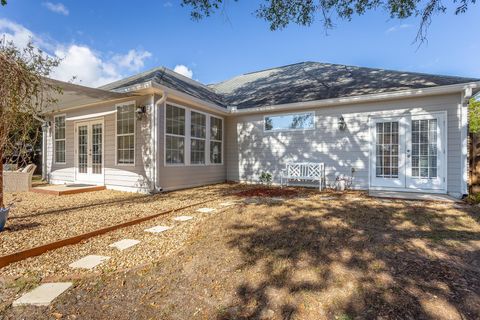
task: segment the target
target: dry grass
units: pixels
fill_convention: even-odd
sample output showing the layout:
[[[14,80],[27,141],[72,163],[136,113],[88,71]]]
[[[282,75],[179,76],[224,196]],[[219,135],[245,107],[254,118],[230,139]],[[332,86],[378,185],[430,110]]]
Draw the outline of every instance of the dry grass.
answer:
[[[346,194],[307,192],[300,198],[271,201],[259,198],[252,202],[238,204],[215,214],[198,216],[196,222],[179,225],[176,232],[153,240],[163,250],[151,251],[151,263],[125,272],[102,271],[97,277],[77,281],[75,287],[57,300],[51,308],[36,308],[8,309],[4,311],[5,318],[47,318],[58,313],[66,317],[89,318],[148,319],[415,319],[480,319],[480,210],[477,206],[373,199],[355,191]],[[20,288],[29,287],[28,281],[17,281]],[[211,204],[219,209],[219,202]]]

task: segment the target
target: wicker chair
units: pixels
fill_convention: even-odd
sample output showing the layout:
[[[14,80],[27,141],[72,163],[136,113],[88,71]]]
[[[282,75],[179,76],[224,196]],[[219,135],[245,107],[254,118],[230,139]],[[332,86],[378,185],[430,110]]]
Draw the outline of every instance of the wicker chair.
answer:
[[[3,171],[3,186],[5,192],[24,192],[29,191],[32,185],[32,180],[33,174],[36,168],[36,165],[30,164],[20,171]]]

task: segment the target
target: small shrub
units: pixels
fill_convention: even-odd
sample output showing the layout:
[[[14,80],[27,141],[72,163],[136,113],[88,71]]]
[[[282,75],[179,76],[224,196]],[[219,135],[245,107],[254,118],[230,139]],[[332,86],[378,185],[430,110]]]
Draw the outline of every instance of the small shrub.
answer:
[[[480,193],[475,193],[477,194],[470,194],[467,199],[467,202],[470,204],[480,204]]]
[[[266,172],[262,172],[259,178],[260,182],[263,184],[270,185],[272,182],[272,175],[270,173]]]

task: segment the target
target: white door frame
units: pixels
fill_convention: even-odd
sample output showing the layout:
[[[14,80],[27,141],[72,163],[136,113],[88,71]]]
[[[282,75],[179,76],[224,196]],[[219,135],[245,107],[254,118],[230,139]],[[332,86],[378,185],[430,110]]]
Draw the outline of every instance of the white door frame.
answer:
[[[105,159],[105,127],[104,118],[97,118],[95,119],[91,119],[79,121],[74,121],[74,174],[76,183],[82,183],[89,184],[104,185],[105,181],[105,169],[104,165]],[[87,169],[87,173],[78,173],[78,127],[86,124],[88,128],[87,147],[89,150],[92,146],[92,128],[94,124],[102,124],[102,170],[101,174],[92,174],[92,154],[90,149],[88,152]]]
[[[368,165],[369,177],[368,181],[370,190],[378,190],[399,191],[408,192],[431,193],[437,193],[446,194],[448,189],[447,169],[448,167],[448,134],[447,111],[440,111],[428,112],[423,111],[419,112],[399,113],[392,112],[392,115],[381,115],[369,116],[369,163]],[[439,145],[440,143],[443,149],[443,156],[441,170],[442,178],[444,179],[443,188],[437,189],[425,189],[412,186],[408,187],[407,183],[409,179],[408,174],[411,174],[411,157],[405,160],[405,184],[401,187],[378,186],[372,181],[375,177],[375,170],[374,166],[376,161],[375,144],[375,126],[376,120],[386,120],[402,118],[407,119],[402,121],[408,125],[408,131],[405,132],[405,144],[404,151],[409,147],[411,151],[411,129],[410,127],[412,118],[424,117],[429,118],[434,116],[440,116],[441,122],[443,119],[443,123],[438,125],[444,130],[438,135]],[[405,153],[402,157],[406,157]]]

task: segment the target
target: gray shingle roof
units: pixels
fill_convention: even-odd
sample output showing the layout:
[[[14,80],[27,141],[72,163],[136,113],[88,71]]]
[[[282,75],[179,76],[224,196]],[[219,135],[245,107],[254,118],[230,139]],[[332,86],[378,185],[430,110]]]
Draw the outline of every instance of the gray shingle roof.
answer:
[[[127,78],[102,87],[105,90],[117,90],[124,87],[152,80],[158,83],[212,103],[222,106],[235,106],[240,109],[335,98],[397,91],[401,90],[426,88],[479,81],[480,79],[407,72],[324,63],[310,62],[303,62],[295,64],[244,74],[223,82],[206,86],[198,82],[182,76],[166,68],[157,68],[132,77]]]
[[[104,90],[121,91],[122,88],[150,81],[154,81],[158,84],[163,85],[169,88],[174,89],[211,103],[224,107],[226,107],[222,98],[222,97],[205,85],[199,82],[192,80],[164,67],[160,67],[111,83],[98,88]]]
[[[223,82],[209,86],[216,92],[222,95],[228,105],[234,105],[239,109],[272,105],[328,99],[333,98],[363,95],[411,89],[415,89],[479,81],[479,79],[456,77],[397,71],[312,62],[305,62],[291,65],[245,74]]]

